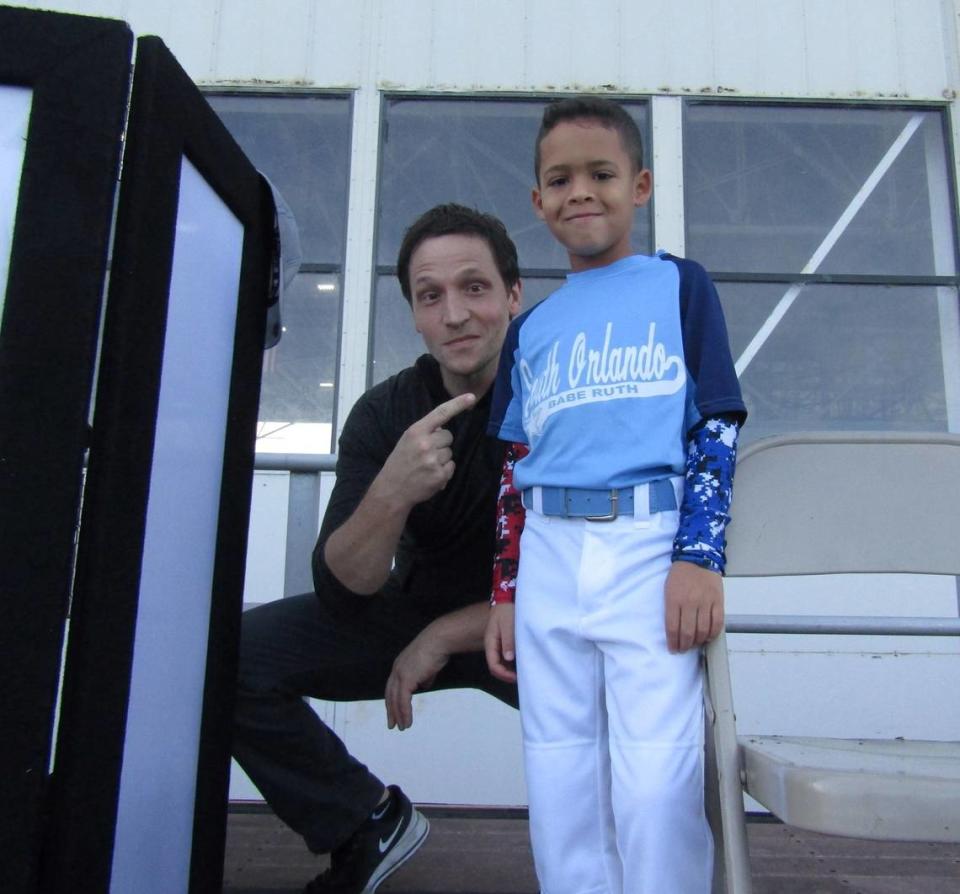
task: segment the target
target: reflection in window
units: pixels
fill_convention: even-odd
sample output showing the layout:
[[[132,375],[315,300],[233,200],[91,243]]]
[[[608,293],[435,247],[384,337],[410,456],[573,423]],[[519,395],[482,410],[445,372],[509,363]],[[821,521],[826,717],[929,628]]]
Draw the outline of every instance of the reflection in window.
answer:
[[[282,310],[283,335],[278,345],[265,353],[257,439],[258,452],[301,453],[329,453],[333,450],[332,436],[335,401],[339,322],[342,299],[342,275],[347,217],[347,193],[350,150],[350,98],[339,96],[244,93],[206,96],[253,163],[278,187],[297,219],[303,255],[302,270],[284,296]]]
[[[732,348],[751,417],[746,439],[800,429],[856,429],[954,430],[958,427],[957,385],[945,371],[960,348],[956,319],[957,286],[953,204],[942,113],[926,109],[748,105],[695,102],[686,105],[684,131],[684,176],[688,254],[705,265],[716,277],[726,313]]]
[[[556,288],[568,268],[567,254],[531,209],[531,190],[534,185],[533,150],[545,99],[492,100],[488,99],[398,97],[387,99],[384,119],[376,257],[379,275],[373,309],[370,381],[381,381],[424,351],[410,321],[409,310],[392,275],[404,231],[420,214],[439,203],[456,202],[499,216],[516,242],[527,295],[524,307]],[[650,205],[637,211],[633,245],[637,252],[649,253],[652,249]],[[647,103],[641,101],[624,103],[639,125],[644,140],[647,166],[651,164]],[[541,277],[543,285],[531,281]]]

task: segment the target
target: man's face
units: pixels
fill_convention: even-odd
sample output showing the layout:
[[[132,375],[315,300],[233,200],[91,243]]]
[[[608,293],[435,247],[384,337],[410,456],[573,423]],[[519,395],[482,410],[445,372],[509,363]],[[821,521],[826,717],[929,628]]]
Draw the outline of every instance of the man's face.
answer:
[[[590,119],[559,122],[541,141],[539,183],[532,196],[535,211],[546,223],[552,234],[568,251],[572,269],[576,271],[605,266],[632,253],[630,239],[635,209],[648,202],[653,188],[649,170],[636,171],[617,131]]]
[[[488,389],[495,375],[501,347],[509,321],[519,312],[521,293],[520,283],[508,288],[501,277],[489,245],[480,236],[457,234],[427,238],[412,253],[409,271],[411,302],[416,327],[430,353],[439,363],[444,384],[449,393],[454,396],[469,391],[481,395]]]

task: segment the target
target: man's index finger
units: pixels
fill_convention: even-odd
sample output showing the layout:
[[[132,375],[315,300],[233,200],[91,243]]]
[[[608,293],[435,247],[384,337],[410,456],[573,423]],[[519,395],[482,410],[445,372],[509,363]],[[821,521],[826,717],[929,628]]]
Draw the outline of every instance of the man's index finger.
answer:
[[[475,405],[476,397],[471,393],[466,393],[457,396],[435,407],[423,420],[432,431],[442,427],[457,415]]]

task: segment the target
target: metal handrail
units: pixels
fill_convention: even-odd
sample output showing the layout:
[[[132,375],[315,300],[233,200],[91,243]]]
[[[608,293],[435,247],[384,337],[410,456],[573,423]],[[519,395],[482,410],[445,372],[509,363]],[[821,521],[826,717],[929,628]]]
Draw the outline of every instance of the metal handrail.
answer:
[[[859,616],[768,615],[737,614],[727,616],[725,626],[727,633],[872,635],[941,636],[960,636],[960,618],[932,617],[881,617]]]
[[[286,471],[304,473],[315,473],[331,471],[335,470],[337,458],[335,454],[302,454],[280,453],[256,453],[254,467],[257,471]]]

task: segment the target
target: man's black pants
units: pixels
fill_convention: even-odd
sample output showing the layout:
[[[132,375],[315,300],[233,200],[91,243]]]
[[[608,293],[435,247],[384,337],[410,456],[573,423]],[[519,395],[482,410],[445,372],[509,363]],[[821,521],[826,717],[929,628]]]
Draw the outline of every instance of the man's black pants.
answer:
[[[379,596],[352,599],[348,604],[323,600],[312,592],[267,603],[244,613],[234,733],[233,754],[279,818],[304,837],[312,852],[327,853],[346,840],[376,806],[385,785],[349,753],[338,736],[323,723],[304,699],[305,695],[333,702],[382,698],[395,658],[437,614],[397,597]],[[516,707],[516,687],[499,682],[489,675],[482,652],[454,655],[430,689],[479,688]]]

